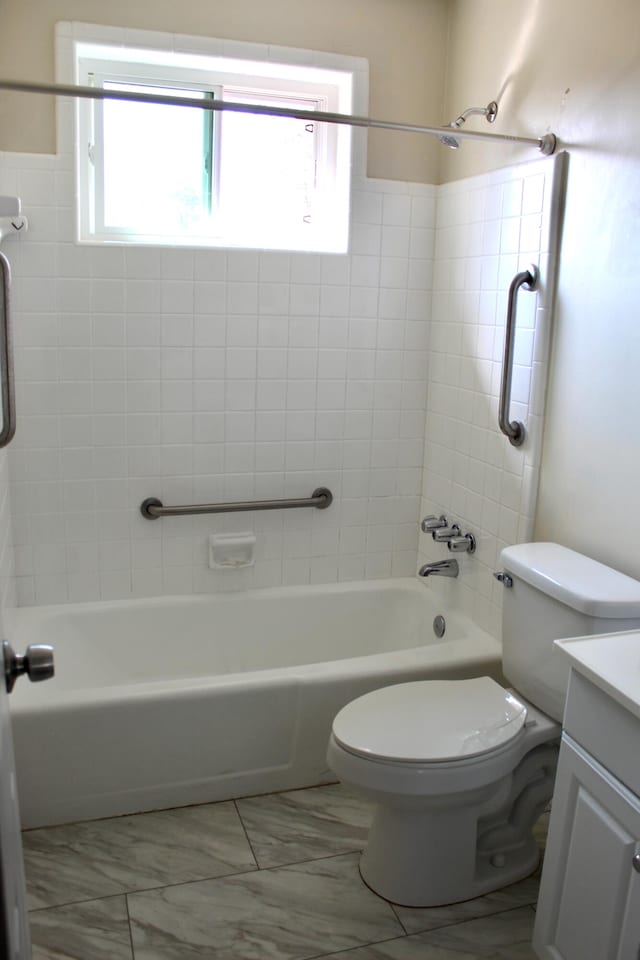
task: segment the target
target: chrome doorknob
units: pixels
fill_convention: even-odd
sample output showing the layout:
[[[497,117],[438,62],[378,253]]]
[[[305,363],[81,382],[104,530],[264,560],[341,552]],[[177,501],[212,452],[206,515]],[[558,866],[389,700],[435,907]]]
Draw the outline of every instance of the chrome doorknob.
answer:
[[[32,682],[39,682],[54,677],[54,651],[52,646],[44,644],[31,644],[27,647],[24,655],[16,654],[8,641],[4,640],[2,644],[5,681],[7,692],[11,692],[17,679],[26,673]]]
[[[640,873],[640,853],[638,853],[633,856],[632,861],[632,865],[635,871]]]

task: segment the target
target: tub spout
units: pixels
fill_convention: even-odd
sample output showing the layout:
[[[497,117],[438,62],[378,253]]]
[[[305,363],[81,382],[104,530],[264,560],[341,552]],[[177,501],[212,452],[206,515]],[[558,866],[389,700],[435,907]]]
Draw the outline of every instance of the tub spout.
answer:
[[[459,576],[459,566],[457,560],[453,559],[444,560],[425,564],[418,570],[418,575],[422,577],[436,576],[455,577]]]

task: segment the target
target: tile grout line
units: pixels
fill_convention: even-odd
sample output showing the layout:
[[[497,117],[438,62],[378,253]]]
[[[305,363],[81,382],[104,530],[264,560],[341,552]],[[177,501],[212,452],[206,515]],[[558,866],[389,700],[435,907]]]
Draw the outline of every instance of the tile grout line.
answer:
[[[209,882],[217,880],[224,880],[259,872],[259,867],[252,867],[247,870],[232,873],[186,880],[171,883],[171,882],[143,888],[122,890],[116,893],[110,893],[103,896],[93,896],[78,900],[67,901],[58,904],[42,907],[32,908],[29,913],[36,913],[54,909],[113,898],[119,896],[129,896],[161,890],[173,887],[179,887],[194,883]]]
[[[392,943],[398,940],[403,940],[407,938],[401,935],[397,937],[389,937],[382,940],[378,940],[360,944],[330,953],[316,954],[305,960],[323,960],[323,958],[340,957],[345,956],[356,951],[364,949],[371,946],[375,947],[388,943]]]
[[[322,855],[308,858],[304,860],[294,860],[259,868],[262,872],[283,868],[287,868],[309,863],[317,862],[323,860],[327,860],[342,856],[362,853],[362,847],[347,849],[332,853],[326,853]]]
[[[522,903],[504,907],[504,908],[494,912],[481,914],[478,916],[473,916],[462,919],[456,919],[451,922],[445,922],[438,925],[421,930],[417,930],[407,934],[408,937],[421,936],[444,929],[499,916],[519,910],[528,909],[534,910],[532,903]],[[466,903],[471,901],[462,901]]]
[[[388,901],[394,914],[401,926],[404,931],[406,936],[410,935],[409,934],[403,922],[396,909],[396,904],[392,903]]]
[[[129,938],[131,950],[131,954],[132,960],[135,960],[135,948],[134,946],[132,929],[131,918],[129,907],[128,894],[125,894],[124,897],[125,901],[125,905],[127,917],[127,922],[129,934]]]
[[[336,858],[360,852],[360,850],[351,850],[305,860],[265,867],[257,867],[230,873],[185,880],[172,883],[170,882],[137,889],[123,890],[113,893],[109,893],[102,896],[91,896],[83,899],[67,901],[60,903],[30,909],[28,913],[33,914],[63,907],[109,899],[120,896],[129,896],[197,883],[229,880],[238,877],[289,868]]]
[[[489,914],[485,914],[475,917],[470,917],[463,920],[456,920],[451,923],[445,923],[439,926],[408,933],[404,936],[392,937],[359,945],[330,953],[317,954],[308,960],[320,960],[326,958],[347,956],[351,953],[369,946],[376,946],[387,943],[392,943],[398,940],[410,940],[430,934],[441,930],[476,922],[520,910],[529,909],[535,914],[535,910],[532,904],[520,904]]]
[[[246,839],[258,871],[262,869],[250,838],[248,832],[247,828],[242,817],[236,798],[234,798],[232,802]]]

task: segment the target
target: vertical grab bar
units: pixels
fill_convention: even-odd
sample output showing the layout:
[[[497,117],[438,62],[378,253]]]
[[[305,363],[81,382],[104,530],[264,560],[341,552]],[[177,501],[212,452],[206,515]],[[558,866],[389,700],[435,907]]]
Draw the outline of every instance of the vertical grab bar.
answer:
[[[531,265],[528,269],[520,272],[514,277],[509,287],[502,372],[498,416],[499,428],[513,446],[520,446],[525,440],[525,428],[522,422],[509,420],[514,347],[516,327],[516,307],[518,291],[522,288],[528,291],[535,291],[539,277],[539,271],[537,266]]]
[[[0,394],[2,406],[2,425],[0,431],[0,448],[7,446],[14,436],[16,427],[12,337],[10,307],[10,297],[11,275],[9,262],[5,255],[0,252],[1,291],[0,314]]]

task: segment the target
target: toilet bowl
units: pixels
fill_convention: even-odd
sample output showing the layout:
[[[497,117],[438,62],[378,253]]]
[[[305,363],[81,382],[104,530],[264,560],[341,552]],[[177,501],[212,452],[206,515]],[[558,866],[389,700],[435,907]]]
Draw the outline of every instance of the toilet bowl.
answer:
[[[361,876],[372,890],[390,901],[407,906],[436,906],[475,898],[526,877],[537,868],[539,853],[532,829],[552,796],[568,675],[552,656],[554,638],[640,628],[640,583],[556,543],[521,544],[501,551],[505,589],[503,609],[503,669],[511,687],[504,687],[487,677],[451,681],[429,680],[395,685],[373,691],[346,705],[334,719],[326,760],[339,779],[374,803],[374,818],[360,863]]]
[[[538,851],[531,834],[531,824],[545,808],[552,791],[560,726],[487,677],[458,681],[421,681],[382,688],[349,703],[335,718],[328,749],[328,763],[339,779],[376,804],[376,811],[360,866],[362,878],[375,892],[392,901],[407,906],[441,905],[479,896],[526,876],[537,867]],[[528,801],[528,812],[500,834],[499,823],[518,800],[524,805],[522,776],[515,775],[526,756],[528,773],[536,782]]]

